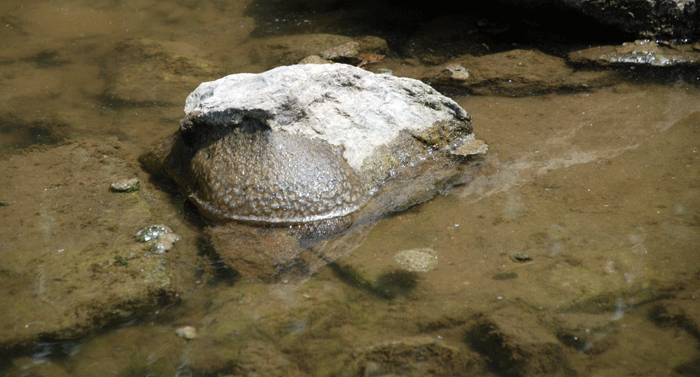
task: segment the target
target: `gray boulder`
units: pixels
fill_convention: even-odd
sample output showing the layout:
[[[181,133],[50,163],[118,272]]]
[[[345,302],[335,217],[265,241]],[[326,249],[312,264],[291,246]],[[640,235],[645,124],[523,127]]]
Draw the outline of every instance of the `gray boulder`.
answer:
[[[589,16],[591,16],[604,23],[615,26],[626,32],[634,33],[643,38],[688,38],[697,37],[700,26],[700,4],[695,0],[621,0],[609,1],[587,0],[560,0],[565,4],[574,8]]]

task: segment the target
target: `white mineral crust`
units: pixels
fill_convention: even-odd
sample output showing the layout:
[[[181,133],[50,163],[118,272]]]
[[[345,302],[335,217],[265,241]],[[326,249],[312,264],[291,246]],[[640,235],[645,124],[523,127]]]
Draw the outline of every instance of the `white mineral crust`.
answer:
[[[233,74],[214,81],[201,83],[198,88],[188,96],[184,110],[188,114],[198,111],[210,122],[229,123],[237,117],[253,117],[266,124],[274,131],[280,130],[320,138],[335,146],[344,146],[344,157],[353,168],[360,171],[366,158],[372,155],[378,147],[389,143],[396,138],[401,130],[419,132],[439,122],[468,121],[469,115],[457,103],[418,80],[377,74],[345,64],[304,64],[280,67],[258,74]]]

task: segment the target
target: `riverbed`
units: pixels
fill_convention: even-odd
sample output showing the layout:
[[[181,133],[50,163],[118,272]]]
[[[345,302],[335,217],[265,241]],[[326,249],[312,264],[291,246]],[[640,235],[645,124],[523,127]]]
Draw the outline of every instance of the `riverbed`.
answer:
[[[271,3],[127,0],[30,2],[15,0],[0,4],[0,83],[0,173],[0,289],[3,293],[0,373],[12,376],[76,375],[157,376],[359,376],[698,375],[700,362],[700,78],[697,68],[581,65],[567,62],[568,54],[591,45],[537,29],[537,38],[507,42],[508,35],[528,25],[446,16],[414,21],[411,28],[389,27],[356,8],[284,9]],[[222,263],[203,239],[201,221],[177,190],[144,174],[135,157],[178,128],[186,96],[200,83],[233,73],[256,73],[300,60],[354,40],[368,49],[357,64],[368,70],[421,79],[452,98],[471,115],[475,135],[489,145],[488,153],[471,161],[451,188],[435,198],[375,223],[343,254],[299,280],[263,281]],[[182,238],[171,250],[159,256],[143,249],[133,238],[141,223],[166,223]],[[396,260],[398,252],[429,248],[438,262],[429,271],[407,271]],[[139,193],[115,194],[108,189],[113,178],[141,178]]]

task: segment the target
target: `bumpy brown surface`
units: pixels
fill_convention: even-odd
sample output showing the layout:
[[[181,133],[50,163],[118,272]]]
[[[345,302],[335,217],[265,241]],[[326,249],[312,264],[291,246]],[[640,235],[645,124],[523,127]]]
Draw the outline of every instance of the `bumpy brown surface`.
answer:
[[[297,135],[260,131],[253,134],[234,132],[199,150],[192,159],[192,172],[199,184],[199,190],[191,192],[191,197],[201,209],[217,218],[279,223],[316,221],[346,215],[358,209],[366,200],[359,178],[347,163],[326,142]]]
[[[180,132],[153,148],[142,160],[150,168],[166,172],[182,185],[189,196],[204,215],[216,220],[233,220],[266,223],[299,223],[329,219],[350,214],[363,206],[368,197],[363,182],[337,151],[324,141],[282,132],[274,133],[268,130],[244,129],[200,129]]]

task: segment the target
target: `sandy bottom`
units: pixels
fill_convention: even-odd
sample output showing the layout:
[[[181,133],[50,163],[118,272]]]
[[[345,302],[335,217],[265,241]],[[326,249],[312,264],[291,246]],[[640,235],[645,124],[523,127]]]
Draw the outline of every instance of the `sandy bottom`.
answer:
[[[228,6],[207,3],[202,8],[183,2],[125,2],[120,10],[109,4],[30,5],[6,3],[7,23],[0,36],[8,45],[0,55],[3,88],[0,109],[3,155],[0,171],[8,179],[0,183],[0,289],[3,293],[1,329],[4,349],[0,355],[0,372],[12,376],[153,375],[350,376],[643,375],[678,376],[700,374],[700,90],[682,81],[627,81],[583,92],[516,97],[454,95],[454,99],[473,116],[474,133],[490,145],[489,153],[465,169],[461,184],[435,199],[376,223],[356,250],[319,269],[310,279],[296,283],[268,284],[245,278],[214,260],[199,240],[200,225],[183,202],[146,176],[134,159],[152,142],[175,131],[188,88],[153,102],[114,100],[125,87],[111,76],[108,61],[115,41],[134,34],[162,41],[185,39],[229,73],[268,69],[251,47],[271,45],[248,37],[255,23],[243,14],[243,2]],[[122,248],[142,226],[165,222],[182,237],[173,250],[161,255],[148,254],[138,243]],[[414,249],[430,249],[438,263],[427,272],[407,271],[395,260],[396,253]],[[131,196],[114,196],[107,187],[114,176],[141,177],[144,188]],[[194,28],[211,20],[204,15],[225,15],[237,21],[234,35],[217,28]],[[223,43],[235,43],[250,54],[218,56]],[[194,326],[193,340],[175,334],[183,326]],[[25,150],[26,145],[52,144],[65,138],[72,143]],[[116,209],[128,209],[133,217],[115,218]],[[208,39],[206,33],[224,33],[229,40]],[[64,43],[59,50],[46,40]]]

